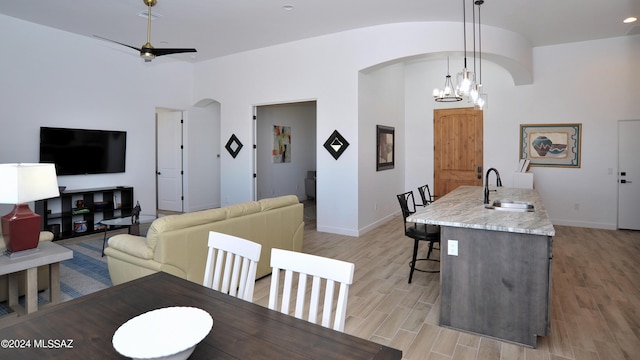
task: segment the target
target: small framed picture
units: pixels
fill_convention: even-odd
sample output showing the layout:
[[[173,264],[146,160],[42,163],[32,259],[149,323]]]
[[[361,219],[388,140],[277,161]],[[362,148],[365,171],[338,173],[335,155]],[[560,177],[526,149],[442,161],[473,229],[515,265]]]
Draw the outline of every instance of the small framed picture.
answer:
[[[377,132],[376,145],[377,149],[376,154],[376,170],[378,171],[392,169],[394,168],[395,160],[395,138],[395,128],[381,125],[377,125]]]

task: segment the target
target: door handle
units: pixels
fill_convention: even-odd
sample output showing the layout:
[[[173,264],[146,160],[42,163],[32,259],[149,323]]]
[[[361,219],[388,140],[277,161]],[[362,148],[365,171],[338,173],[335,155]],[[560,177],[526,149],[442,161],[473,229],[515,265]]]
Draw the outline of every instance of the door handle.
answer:
[[[161,172],[157,172],[157,175],[161,175]]]
[[[627,183],[632,183],[632,181],[628,181],[628,180],[623,179],[619,181],[621,182],[619,183],[624,183],[622,184]]]

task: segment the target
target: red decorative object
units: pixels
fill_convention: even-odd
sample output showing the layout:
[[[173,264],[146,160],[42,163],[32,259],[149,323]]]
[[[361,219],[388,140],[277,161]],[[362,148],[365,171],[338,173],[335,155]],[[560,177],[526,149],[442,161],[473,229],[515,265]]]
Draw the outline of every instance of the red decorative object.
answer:
[[[40,229],[40,215],[33,213],[27,204],[16,204],[12,211],[2,217],[2,230],[3,236],[7,250],[13,253],[14,252],[36,248],[38,246]]]
[[[7,250],[12,253],[37,248],[39,242],[41,222],[40,215],[33,213],[27,203],[38,200],[60,196],[59,192],[56,173],[54,164],[37,163],[31,164],[13,163],[9,164],[0,164],[0,204],[15,204],[13,210],[8,214],[2,217],[2,233]]]

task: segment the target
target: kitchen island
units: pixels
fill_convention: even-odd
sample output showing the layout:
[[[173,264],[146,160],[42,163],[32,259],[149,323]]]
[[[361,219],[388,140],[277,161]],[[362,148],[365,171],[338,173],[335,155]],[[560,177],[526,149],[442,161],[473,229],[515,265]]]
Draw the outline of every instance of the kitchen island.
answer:
[[[510,208],[488,208],[483,202],[483,187],[461,186],[410,217],[407,221],[441,226],[441,300],[440,325],[535,348],[537,336],[549,335],[550,319],[552,240],[555,230],[537,192],[531,189],[498,188],[490,192],[490,205],[497,200],[507,203],[533,205],[533,212]]]

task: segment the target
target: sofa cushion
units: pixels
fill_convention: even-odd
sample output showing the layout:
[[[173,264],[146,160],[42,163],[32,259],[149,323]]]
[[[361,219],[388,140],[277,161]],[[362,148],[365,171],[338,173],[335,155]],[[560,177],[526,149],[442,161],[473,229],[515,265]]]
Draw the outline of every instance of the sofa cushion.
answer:
[[[227,219],[229,219],[257,213],[261,211],[261,207],[259,203],[254,201],[249,201],[251,202],[247,202],[231,205],[224,207],[226,211],[227,215]]]
[[[262,211],[266,211],[300,203],[296,195],[288,195],[274,198],[270,198],[259,200],[259,202]]]
[[[158,218],[159,219],[154,220],[147,232],[146,241],[148,247],[154,252],[158,239],[161,234],[165,232],[187,228],[213,222],[225,220],[227,216],[227,212],[223,209],[218,208],[193,212],[189,213],[189,216],[183,216],[184,214],[171,215]]]

